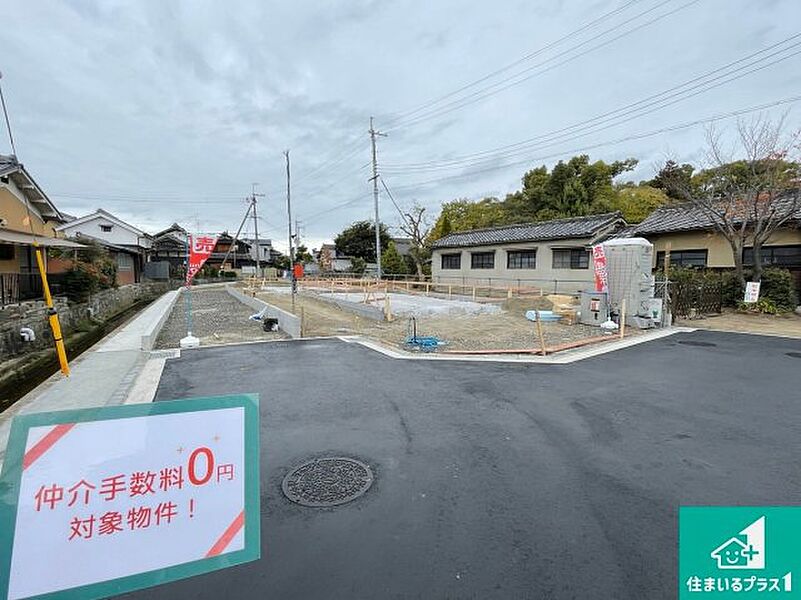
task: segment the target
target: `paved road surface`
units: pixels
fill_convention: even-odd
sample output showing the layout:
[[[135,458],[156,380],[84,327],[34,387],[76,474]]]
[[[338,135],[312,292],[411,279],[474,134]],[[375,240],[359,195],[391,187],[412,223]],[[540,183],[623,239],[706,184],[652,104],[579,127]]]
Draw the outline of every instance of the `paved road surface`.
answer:
[[[132,594],[130,598],[266,599],[457,598],[649,598],[676,598],[677,507],[681,504],[801,504],[801,359],[785,354],[801,351],[798,340],[705,332],[678,335],[566,366],[392,360],[354,344],[336,341],[287,342],[196,350],[167,363],[157,399],[256,391],[261,395],[262,461],[262,559],[256,562]],[[310,457],[326,453],[356,456],[372,465],[378,480],[363,498],[333,509],[302,508],[283,498],[280,483],[289,468]],[[684,345],[701,341],[715,346]]]

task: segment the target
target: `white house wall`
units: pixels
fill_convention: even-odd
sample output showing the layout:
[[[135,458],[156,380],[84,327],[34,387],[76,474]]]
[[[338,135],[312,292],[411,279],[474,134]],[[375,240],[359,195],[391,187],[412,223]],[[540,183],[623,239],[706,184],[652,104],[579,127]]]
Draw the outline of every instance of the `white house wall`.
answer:
[[[100,215],[81,223],[73,225],[68,223],[60,229],[66,237],[74,237],[79,234],[89,236],[100,239],[112,244],[119,245],[138,246],[149,248],[151,244],[149,239],[129,230],[110,220]],[[111,226],[111,231],[107,232],[102,230],[101,226]]]
[[[522,243],[456,248],[436,248],[432,254],[432,280],[436,283],[463,285],[526,286],[564,293],[574,293],[587,289],[594,284],[594,275],[590,256],[587,269],[553,269],[553,249],[576,248],[588,248],[591,240],[584,238],[542,242]],[[507,252],[511,250],[537,249],[536,269],[507,269]],[[495,252],[494,269],[471,269],[471,254],[475,252]],[[442,269],[442,255],[461,253],[461,269]]]

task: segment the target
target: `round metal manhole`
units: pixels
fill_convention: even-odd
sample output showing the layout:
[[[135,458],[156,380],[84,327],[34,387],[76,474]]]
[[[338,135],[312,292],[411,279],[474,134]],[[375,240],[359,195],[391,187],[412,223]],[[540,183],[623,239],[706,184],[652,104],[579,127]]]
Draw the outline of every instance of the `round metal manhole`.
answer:
[[[716,347],[717,345],[716,343],[700,341],[684,340],[686,341],[680,341],[677,343],[685,345],[703,347]]]
[[[305,506],[314,507],[328,507],[347,503],[363,495],[373,483],[373,473],[368,465],[352,458],[342,457],[326,457],[312,460],[293,469],[283,480],[282,487],[284,494],[292,501]]]
[[[801,358],[801,352],[787,352],[786,355],[790,357],[797,358]]]

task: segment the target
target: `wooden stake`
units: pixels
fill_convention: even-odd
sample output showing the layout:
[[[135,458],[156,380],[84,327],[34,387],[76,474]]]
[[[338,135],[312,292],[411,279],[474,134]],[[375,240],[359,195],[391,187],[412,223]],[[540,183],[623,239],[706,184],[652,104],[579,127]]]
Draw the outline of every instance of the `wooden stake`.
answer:
[[[621,339],[624,337],[625,330],[626,314],[626,300],[627,299],[623,298],[621,306],[620,319],[620,330],[619,335]]]
[[[540,314],[540,310],[535,310],[536,322],[537,329],[538,335],[540,341],[541,349],[541,353],[544,357],[547,353],[547,349],[543,332]]]

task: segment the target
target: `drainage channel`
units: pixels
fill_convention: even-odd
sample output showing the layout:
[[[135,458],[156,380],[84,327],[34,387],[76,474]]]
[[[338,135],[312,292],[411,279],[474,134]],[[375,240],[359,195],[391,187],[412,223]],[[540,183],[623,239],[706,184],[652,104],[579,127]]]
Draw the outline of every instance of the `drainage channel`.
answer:
[[[58,371],[60,367],[54,349],[45,355],[31,358],[35,366],[20,368],[16,375],[5,379],[0,385],[0,412],[3,412]],[[124,324],[155,300],[155,298],[140,301],[134,304],[104,321],[96,324],[89,331],[73,334],[66,339],[66,345],[68,360],[72,361]]]

